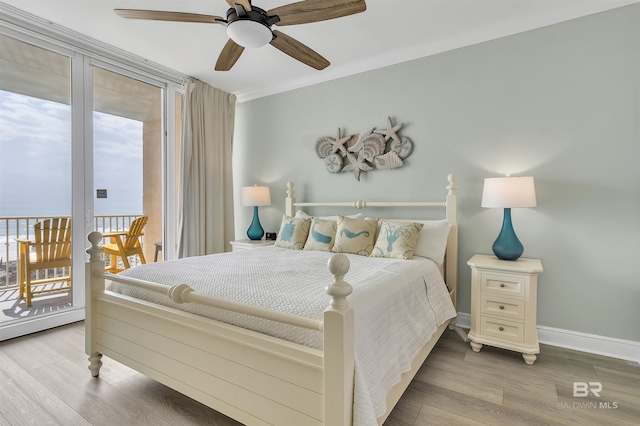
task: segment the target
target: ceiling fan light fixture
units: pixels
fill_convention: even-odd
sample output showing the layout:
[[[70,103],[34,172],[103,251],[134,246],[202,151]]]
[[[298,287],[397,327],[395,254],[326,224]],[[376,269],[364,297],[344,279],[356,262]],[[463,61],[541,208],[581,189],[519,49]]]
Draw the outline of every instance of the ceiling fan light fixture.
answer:
[[[255,48],[263,46],[269,43],[272,39],[272,32],[267,26],[255,21],[244,19],[238,19],[228,24],[227,31],[228,36],[236,43],[241,46],[248,48]]]

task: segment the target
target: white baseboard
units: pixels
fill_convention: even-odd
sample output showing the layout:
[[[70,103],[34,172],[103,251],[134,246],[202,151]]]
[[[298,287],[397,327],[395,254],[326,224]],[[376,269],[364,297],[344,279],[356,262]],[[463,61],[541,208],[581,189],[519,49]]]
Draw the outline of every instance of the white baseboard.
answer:
[[[457,315],[456,322],[456,326],[467,329],[470,329],[470,315],[471,314],[458,312]]]
[[[542,326],[538,326],[538,335],[540,343],[584,352],[616,358],[640,363],[640,342],[607,337],[551,327]],[[470,314],[466,313],[459,313],[455,324],[462,328],[470,329]]]

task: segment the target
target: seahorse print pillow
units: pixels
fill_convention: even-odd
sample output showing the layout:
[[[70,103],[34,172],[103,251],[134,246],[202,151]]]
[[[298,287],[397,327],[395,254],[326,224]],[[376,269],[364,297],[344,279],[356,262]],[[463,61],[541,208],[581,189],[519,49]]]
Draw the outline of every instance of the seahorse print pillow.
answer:
[[[334,245],[331,251],[339,253],[349,253],[369,256],[374,246],[378,220],[376,219],[354,219],[338,215],[336,236]]]
[[[417,222],[410,223],[404,222],[398,222],[382,220],[378,237],[370,257],[398,258],[401,259],[412,259],[414,254],[420,232],[424,225]]]
[[[290,217],[285,215],[282,220],[281,225],[275,245],[280,247],[298,250],[302,250],[305,244],[310,229],[311,219],[297,218]]]
[[[334,245],[337,228],[337,222],[333,220],[324,220],[314,217],[312,220],[309,235],[304,246],[304,250],[331,251]]]

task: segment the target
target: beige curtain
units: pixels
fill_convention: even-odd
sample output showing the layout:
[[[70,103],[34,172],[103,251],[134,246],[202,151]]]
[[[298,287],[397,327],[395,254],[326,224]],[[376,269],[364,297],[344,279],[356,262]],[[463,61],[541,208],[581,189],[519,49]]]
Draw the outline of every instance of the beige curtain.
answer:
[[[236,97],[200,81],[193,79],[187,82],[183,112],[179,209],[179,230],[178,257],[186,257],[230,251],[230,242],[234,237],[234,222],[232,172],[232,145]]]

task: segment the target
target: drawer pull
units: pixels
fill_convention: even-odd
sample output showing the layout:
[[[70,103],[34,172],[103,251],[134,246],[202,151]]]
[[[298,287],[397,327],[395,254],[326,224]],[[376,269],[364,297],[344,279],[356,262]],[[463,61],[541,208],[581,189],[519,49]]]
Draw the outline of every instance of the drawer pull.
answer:
[[[500,305],[499,308],[499,309],[504,310],[505,309],[504,305]]]
[[[500,286],[502,288],[504,288],[506,285],[503,283],[501,283]]]
[[[499,329],[500,331],[504,331],[504,327],[500,326]]]

